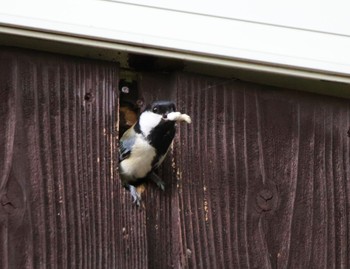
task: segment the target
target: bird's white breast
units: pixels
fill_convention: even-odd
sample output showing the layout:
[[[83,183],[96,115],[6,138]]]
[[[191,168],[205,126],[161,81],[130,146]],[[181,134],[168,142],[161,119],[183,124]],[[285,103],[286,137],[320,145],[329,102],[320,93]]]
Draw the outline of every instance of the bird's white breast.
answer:
[[[142,178],[146,176],[150,172],[152,168],[152,163],[156,155],[156,151],[148,142],[144,140],[141,134],[136,134],[137,137],[132,149],[131,154],[129,157],[121,162],[121,166],[123,173],[130,175],[136,178]]]

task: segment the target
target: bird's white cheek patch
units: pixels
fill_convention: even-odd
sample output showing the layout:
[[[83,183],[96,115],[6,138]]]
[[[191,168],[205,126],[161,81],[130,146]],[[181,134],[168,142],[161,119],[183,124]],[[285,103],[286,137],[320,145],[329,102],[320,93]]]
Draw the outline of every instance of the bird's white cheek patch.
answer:
[[[142,132],[146,137],[149,135],[153,128],[157,126],[160,122],[162,118],[162,116],[158,114],[148,111],[146,111],[142,113],[140,117],[140,128]]]
[[[136,178],[142,178],[146,176],[150,172],[152,168],[152,162],[155,156],[156,156],[156,152],[154,148],[147,143],[146,141],[141,138],[137,138],[133,147],[131,155],[126,159],[122,161],[120,165],[124,173],[132,176]]]

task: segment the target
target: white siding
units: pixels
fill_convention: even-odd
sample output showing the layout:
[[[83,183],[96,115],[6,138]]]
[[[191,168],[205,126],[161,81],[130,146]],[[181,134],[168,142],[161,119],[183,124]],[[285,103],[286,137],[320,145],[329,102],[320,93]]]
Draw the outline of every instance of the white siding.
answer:
[[[106,40],[114,42],[200,55],[209,55],[214,57],[275,65],[298,69],[304,69],[350,76],[350,16],[346,16],[346,4],[341,5],[335,1],[331,4],[313,1],[306,5],[301,2],[290,3],[282,6],[275,1],[224,1],[172,1],[165,4],[157,0],[137,0],[127,3],[112,1],[33,1],[2,1],[0,12],[0,25],[82,37],[95,40]],[[144,6],[145,3],[152,6]]]

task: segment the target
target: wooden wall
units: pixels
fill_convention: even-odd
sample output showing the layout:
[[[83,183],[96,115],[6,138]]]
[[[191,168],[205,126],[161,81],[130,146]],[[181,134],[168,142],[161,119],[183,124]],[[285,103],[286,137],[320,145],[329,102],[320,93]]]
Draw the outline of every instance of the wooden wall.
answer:
[[[116,242],[115,219],[116,152],[115,110],[117,81],[117,69],[115,65],[69,57],[12,49],[0,48],[0,120],[2,125],[0,134],[0,268],[7,269],[44,268],[115,268],[117,247]]]
[[[177,155],[179,174],[180,223],[183,252],[189,248],[192,254],[186,258],[186,264],[193,268],[350,268],[349,246],[350,188],[349,138],[347,133],[350,125],[350,101],[257,85],[244,82],[234,82],[221,85],[199,76],[180,75],[178,79],[178,97],[179,109],[185,110],[192,115],[194,124],[190,127],[181,129],[178,139],[181,151]]]
[[[166,183],[166,191],[162,192],[150,183],[143,195],[143,206],[139,208],[132,204],[130,196],[120,185],[117,173],[116,130],[118,69],[116,65],[97,61],[5,48],[0,48],[0,117],[4,127],[0,129],[0,268],[118,268],[122,269],[189,268],[350,268],[349,244],[350,240],[350,181],[349,150],[350,104],[348,100],[316,95],[244,82],[182,73],[140,72],[138,80],[140,98],[147,103],[155,99],[176,99],[178,109],[192,116],[192,125],[180,124],[173,148],[159,172]]]

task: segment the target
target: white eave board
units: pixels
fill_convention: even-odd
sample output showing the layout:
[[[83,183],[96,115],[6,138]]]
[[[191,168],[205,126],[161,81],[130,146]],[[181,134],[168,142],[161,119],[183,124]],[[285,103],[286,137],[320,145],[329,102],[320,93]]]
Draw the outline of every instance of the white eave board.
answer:
[[[333,29],[314,29],[316,27],[308,24],[308,28],[292,27],[287,23],[278,25],[268,23],[257,16],[248,20],[237,19],[232,16],[219,16],[215,14],[208,14],[208,10],[197,13],[193,12],[193,6],[188,5],[188,10],[156,5],[155,1],[152,5],[146,6],[139,2],[131,1],[127,2],[105,1],[36,1],[1,1],[0,18],[0,25],[17,29],[29,29],[40,32],[53,33],[59,35],[72,36],[85,39],[105,41],[122,44],[129,44],[141,47],[180,52],[188,54],[205,55],[220,59],[237,60],[301,70],[305,70],[350,77],[350,39],[349,32],[350,22],[346,24],[342,28],[333,23]],[[234,9],[239,10],[240,1],[232,3]],[[348,20],[341,15],[341,20]]]
[[[283,1],[277,0],[215,0],[178,0],[174,1],[154,0],[103,0],[118,3],[124,3],[175,11],[186,13],[199,14],[211,17],[217,17],[271,25],[292,28],[350,36],[349,14],[350,6],[350,2],[342,0],[310,0],[306,1],[302,0],[287,0]]]

